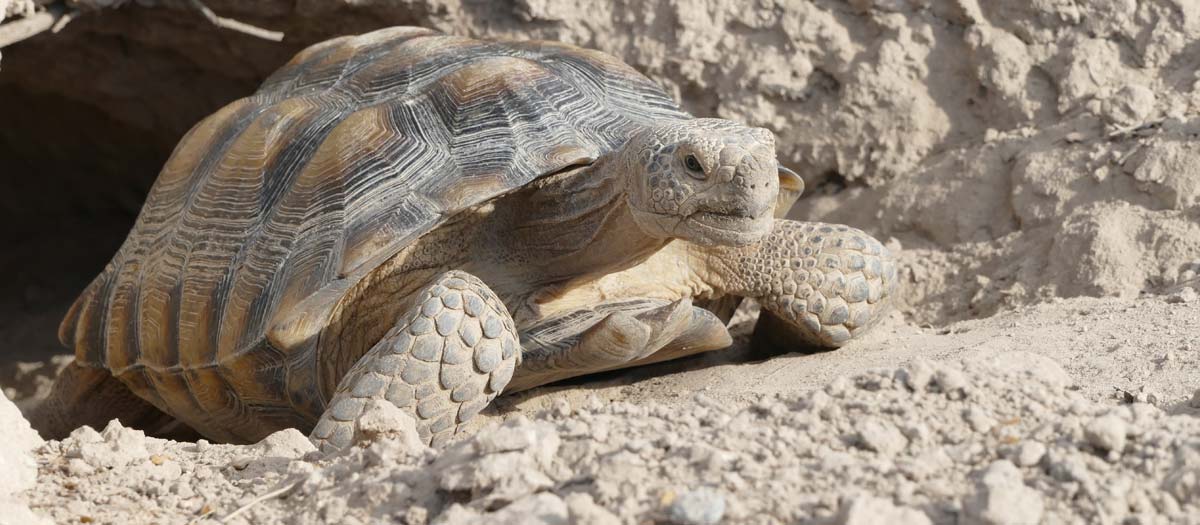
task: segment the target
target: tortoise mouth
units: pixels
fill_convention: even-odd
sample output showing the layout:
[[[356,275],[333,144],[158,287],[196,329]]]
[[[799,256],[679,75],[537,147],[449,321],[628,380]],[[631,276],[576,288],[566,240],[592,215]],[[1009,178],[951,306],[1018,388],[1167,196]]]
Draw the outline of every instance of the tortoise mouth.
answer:
[[[743,213],[739,211],[730,212],[706,210],[694,212],[685,216],[634,210],[634,215],[647,233],[656,237],[681,239],[695,244],[709,246],[743,246],[757,242],[767,235],[773,227],[774,221],[772,214],[756,216]]]
[[[688,220],[698,220],[715,226],[724,225],[728,227],[733,228],[740,224],[746,224],[755,221],[755,217],[743,212],[697,211],[688,216]]]
[[[728,212],[706,210],[694,212],[681,221],[680,226],[688,228],[692,234],[687,236],[695,238],[693,242],[718,245],[747,245],[758,241],[770,232],[773,222],[771,215],[755,216],[740,210]]]

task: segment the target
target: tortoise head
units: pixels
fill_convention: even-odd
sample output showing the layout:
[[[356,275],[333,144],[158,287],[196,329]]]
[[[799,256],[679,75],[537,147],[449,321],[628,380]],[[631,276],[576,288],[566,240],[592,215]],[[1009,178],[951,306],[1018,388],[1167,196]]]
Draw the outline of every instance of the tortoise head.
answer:
[[[633,138],[624,150],[628,199],[635,221],[646,234],[659,238],[677,238],[703,245],[743,245],[757,242],[771,230],[780,187],[774,137],[770,131],[720,119],[695,119],[661,125],[644,131]]]

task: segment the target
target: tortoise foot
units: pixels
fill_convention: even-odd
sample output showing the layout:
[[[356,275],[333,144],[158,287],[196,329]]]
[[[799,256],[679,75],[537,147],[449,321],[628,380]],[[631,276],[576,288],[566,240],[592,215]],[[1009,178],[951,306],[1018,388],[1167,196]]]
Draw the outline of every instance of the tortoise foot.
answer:
[[[792,351],[797,345],[831,348],[841,347],[882,318],[898,285],[896,260],[880,242],[860,230],[840,225],[781,220],[759,249],[759,259],[769,271],[753,273],[746,279],[760,282],[764,293],[757,297],[765,309],[755,330],[754,342]]]

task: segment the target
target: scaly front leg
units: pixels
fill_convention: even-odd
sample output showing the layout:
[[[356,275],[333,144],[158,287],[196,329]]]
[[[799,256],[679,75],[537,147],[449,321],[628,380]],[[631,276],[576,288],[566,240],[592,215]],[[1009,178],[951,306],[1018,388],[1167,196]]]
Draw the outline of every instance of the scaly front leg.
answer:
[[[757,244],[745,247],[703,248],[703,265],[707,270],[707,280],[724,292],[756,299],[764,308],[764,317],[756,328],[755,339],[783,343],[840,347],[881,318],[897,286],[896,262],[887,249],[875,239],[860,230],[840,225],[781,220],[776,220],[772,232]]]
[[[441,444],[450,438],[460,425],[475,415],[506,387],[521,359],[518,335],[506,307],[480,279],[461,271],[450,271],[443,274],[415,295],[409,309],[401,314],[394,327],[347,372],[309,438],[323,451],[333,451],[354,444],[361,429],[360,422],[371,402],[390,402],[414,418],[421,438],[431,444]]]

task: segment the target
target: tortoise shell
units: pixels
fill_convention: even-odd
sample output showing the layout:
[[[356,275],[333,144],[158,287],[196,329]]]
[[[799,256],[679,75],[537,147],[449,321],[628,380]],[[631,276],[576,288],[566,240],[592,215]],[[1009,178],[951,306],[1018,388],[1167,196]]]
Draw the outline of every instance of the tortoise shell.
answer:
[[[376,267],[455,214],[515,190],[541,176],[596,160],[654,121],[689,118],[659,86],[610,55],[557,43],[477,40],[403,26],[327,41],[307,48],[269,78],[254,95],[232,103],[200,122],[181,140],[158,177],[129,236],[109,264],[76,301],[59,329],[62,343],[74,349],[79,364],[106,368],[150,402],[214,438],[238,441],[259,438],[266,427],[302,426],[316,419],[324,403],[316,389],[317,338],[341,296]],[[217,427],[230,434],[212,436]]]

